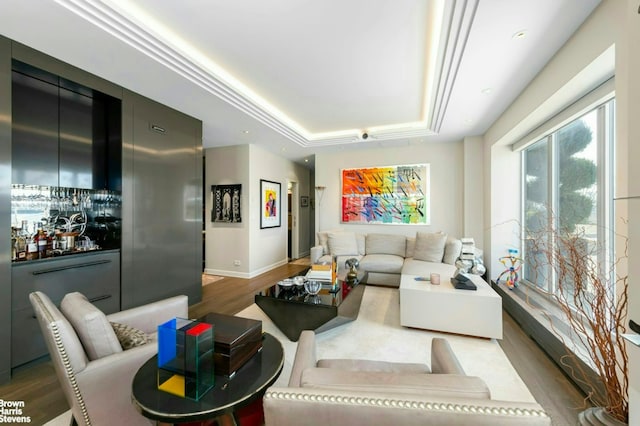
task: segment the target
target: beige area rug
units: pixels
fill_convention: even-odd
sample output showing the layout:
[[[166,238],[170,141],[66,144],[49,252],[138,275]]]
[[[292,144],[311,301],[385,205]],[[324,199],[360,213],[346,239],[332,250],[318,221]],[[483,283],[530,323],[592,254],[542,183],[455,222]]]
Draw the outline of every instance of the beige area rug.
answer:
[[[468,375],[479,376],[486,382],[491,391],[492,399],[499,400],[535,402],[534,398],[500,347],[496,340],[470,337],[407,328],[400,326],[399,302],[399,293],[397,289],[369,286],[365,290],[359,315],[355,321],[317,335],[317,353],[319,358],[357,358],[401,362],[422,362],[430,364],[430,342],[433,337],[444,337],[449,341],[460,362]],[[275,336],[283,345],[285,353],[285,362],[282,373],[274,385],[287,387],[297,343],[289,341],[258,306],[254,304],[236,315],[263,321],[263,330]],[[65,426],[69,424],[70,411],[46,424],[48,426]]]
[[[369,286],[365,290],[359,315],[356,321],[341,326],[316,335],[318,358],[355,358],[401,362],[421,362],[430,364],[430,342],[433,337],[443,337],[448,340],[467,374],[481,377],[487,384],[491,391],[492,399],[499,400],[535,402],[534,398],[500,347],[496,340],[470,337],[400,327],[399,301],[399,293],[397,289]],[[285,353],[285,366],[275,385],[287,386],[297,343],[288,340],[258,306],[254,304],[237,314],[237,316],[263,320],[263,330],[272,334],[282,342]]]

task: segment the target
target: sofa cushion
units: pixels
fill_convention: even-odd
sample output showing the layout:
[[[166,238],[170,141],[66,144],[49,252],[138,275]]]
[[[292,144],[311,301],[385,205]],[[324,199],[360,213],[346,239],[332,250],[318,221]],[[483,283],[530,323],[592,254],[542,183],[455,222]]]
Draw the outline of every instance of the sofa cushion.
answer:
[[[414,256],[415,248],[415,237],[407,237],[406,240],[406,253],[404,257],[408,258],[412,258]]]
[[[445,245],[444,254],[442,262],[453,265],[459,257],[461,253],[462,247],[462,242],[460,239],[448,238]]]
[[[366,255],[375,254],[389,254],[404,257],[406,253],[406,237],[402,235],[386,234],[374,234],[366,234]]]
[[[138,329],[125,324],[115,322],[111,322],[114,331],[123,350],[126,350],[149,343],[151,340],[150,336]]]
[[[457,398],[490,399],[490,392],[486,384],[481,378],[473,376],[442,374],[405,374],[363,371],[349,371],[327,368],[308,368],[303,371],[301,379],[301,387],[312,388],[337,389],[360,392],[400,393],[430,397]]]
[[[417,232],[413,259],[431,262],[442,262],[447,238],[447,234],[437,233],[427,233]]]
[[[403,257],[390,254],[367,254],[360,262],[360,269],[369,272],[396,273],[400,273],[405,259]]]
[[[362,256],[365,255],[366,251],[365,249],[366,245],[366,234],[358,233],[355,234],[356,238],[356,240],[358,251],[357,255],[358,254]]]
[[[358,253],[357,240],[354,232],[328,232],[328,243],[329,253],[332,255],[357,255]]]
[[[90,360],[98,359],[115,353],[122,352],[122,348],[113,328],[104,313],[93,305],[84,295],[78,292],[68,294],[62,299],[60,307],[62,312],[72,325],[76,332]]]

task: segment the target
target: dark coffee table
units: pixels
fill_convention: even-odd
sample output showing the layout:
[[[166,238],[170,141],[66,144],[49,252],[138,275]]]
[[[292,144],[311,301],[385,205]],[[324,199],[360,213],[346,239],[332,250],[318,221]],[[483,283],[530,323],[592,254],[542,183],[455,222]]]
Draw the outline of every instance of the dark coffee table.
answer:
[[[276,284],[255,295],[255,302],[284,334],[292,341],[297,341],[302,330],[314,330],[317,334],[355,320],[358,315],[365,287],[362,281],[364,274],[360,272],[359,279],[354,283],[348,283],[343,276],[338,279],[337,286],[333,286],[329,283],[324,284],[318,296],[309,295],[301,286],[292,286],[284,289]]]
[[[274,337],[267,333],[263,334],[262,350],[252,357],[249,361],[236,371],[235,375],[231,378],[224,375],[215,374],[214,387],[210,390],[198,401],[182,398],[157,389],[157,356],[153,357],[143,364],[134,377],[132,385],[132,402],[142,415],[150,419],[173,424],[177,423],[194,422],[218,418],[225,415],[233,415],[234,411],[249,404],[262,396],[268,387],[274,383],[280,374],[283,366],[284,358],[284,352],[281,343]]]

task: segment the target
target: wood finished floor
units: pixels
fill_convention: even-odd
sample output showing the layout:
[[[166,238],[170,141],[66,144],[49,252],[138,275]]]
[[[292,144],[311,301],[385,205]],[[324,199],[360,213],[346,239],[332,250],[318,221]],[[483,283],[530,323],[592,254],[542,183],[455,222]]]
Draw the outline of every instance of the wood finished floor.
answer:
[[[572,426],[576,424],[577,413],[584,408],[583,403],[584,396],[554,363],[546,355],[533,340],[528,337],[508,314],[503,313],[504,327],[504,335],[500,344],[512,364],[537,400],[551,416],[555,426]],[[51,363],[45,359],[14,371],[11,383],[0,386],[0,398],[6,400],[19,400],[25,402],[24,414],[32,417],[31,425],[41,425],[69,409],[58,383]],[[304,264],[289,263],[252,279],[228,278],[203,286],[203,297],[201,302],[190,307],[190,317],[197,317],[209,312],[235,314],[253,303],[254,294],[271,285],[280,279],[294,275],[306,268]]]

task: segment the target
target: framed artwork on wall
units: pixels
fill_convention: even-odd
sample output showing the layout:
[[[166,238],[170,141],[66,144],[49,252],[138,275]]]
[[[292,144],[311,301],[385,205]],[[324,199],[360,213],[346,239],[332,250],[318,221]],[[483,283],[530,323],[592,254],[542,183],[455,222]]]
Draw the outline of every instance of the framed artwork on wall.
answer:
[[[430,225],[430,164],[413,164],[363,168],[343,169],[341,173],[341,223],[390,224]]]
[[[241,223],[241,184],[232,184],[230,185],[212,185],[211,188],[213,200],[213,208],[211,214],[211,222],[237,223]]]
[[[309,205],[309,197],[307,196],[301,196],[300,199],[300,203],[301,207],[308,207]]]
[[[279,227],[281,226],[281,183],[260,179],[260,186],[261,202],[260,229],[268,228]]]

